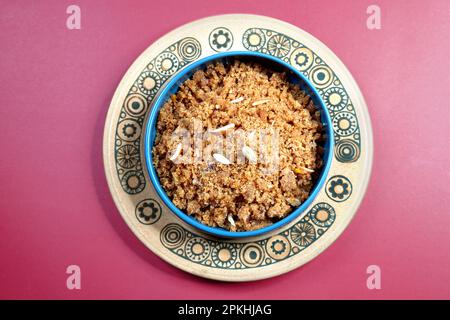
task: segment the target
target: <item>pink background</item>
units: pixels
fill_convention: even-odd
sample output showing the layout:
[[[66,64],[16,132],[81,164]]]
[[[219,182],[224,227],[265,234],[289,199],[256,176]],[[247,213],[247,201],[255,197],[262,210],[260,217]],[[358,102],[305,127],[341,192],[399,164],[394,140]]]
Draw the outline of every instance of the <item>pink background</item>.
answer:
[[[0,5],[0,131],[0,298],[146,298],[151,299],[174,298],[299,298],[450,298],[450,147],[449,79],[450,61],[450,1],[329,1],[305,0],[261,1],[230,0],[226,1],[170,0],[140,1],[83,0],[63,1],[2,1]],[[366,196],[355,219],[339,240],[315,260],[301,268],[282,276],[259,282],[236,284],[215,282],[191,276],[167,264],[145,248],[125,225],[114,205],[104,177],[102,161],[102,138],[105,115],[116,86],[131,63],[148,45],[173,28],[195,19],[221,13],[252,13],[273,16],[303,28],[327,44],[343,61],[354,75],[366,98],[373,122],[375,155],[372,177]],[[374,2],[382,9],[382,30],[371,31],[366,28],[366,8]],[[82,30],[69,31],[66,27],[66,7],[70,4],[80,5],[82,13]],[[382,290],[368,290],[366,286],[366,267],[372,264],[380,265],[382,272]],[[82,289],[70,291],[66,288],[66,266],[78,264],[82,271]]]

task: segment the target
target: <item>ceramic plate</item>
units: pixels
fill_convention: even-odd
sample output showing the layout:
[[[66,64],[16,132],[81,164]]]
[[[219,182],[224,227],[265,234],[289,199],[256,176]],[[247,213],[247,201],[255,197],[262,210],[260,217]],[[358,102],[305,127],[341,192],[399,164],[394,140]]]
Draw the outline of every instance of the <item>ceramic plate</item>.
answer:
[[[226,281],[247,281],[268,278],[290,271],[306,263],[324,251],[345,229],[355,214],[365,192],[371,170],[372,154],[372,136],[370,120],[364,99],[352,76],[343,64],[326,46],[306,32],[290,24],[271,18],[261,16],[234,14],[206,18],[185,25],[163,36],[141,54],[126,73],[119,85],[112,100],[105,125],[103,151],[105,171],[112,196],[124,220],[137,237],[152,251],[166,261],[183,270],[202,277]],[[324,186],[312,203],[296,220],[278,230],[256,237],[232,240],[211,237],[192,228],[182,221],[166,207],[155,191],[148,176],[143,153],[143,130],[154,98],[167,80],[193,61],[224,51],[256,51],[274,56],[290,64],[305,75],[319,92],[331,115],[335,139],[334,157]]]

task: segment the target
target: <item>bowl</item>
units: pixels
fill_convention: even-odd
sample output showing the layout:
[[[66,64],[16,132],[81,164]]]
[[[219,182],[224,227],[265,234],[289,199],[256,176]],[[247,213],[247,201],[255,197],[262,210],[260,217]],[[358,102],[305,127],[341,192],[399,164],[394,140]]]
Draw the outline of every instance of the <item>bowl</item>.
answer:
[[[217,237],[234,238],[254,237],[280,228],[296,219],[308,208],[315,198],[320,190],[324,187],[326,177],[330,169],[334,144],[334,136],[332,128],[330,115],[318,93],[306,77],[289,64],[280,59],[273,56],[257,52],[241,51],[235,51],[216,54],[203,59],[200,59],[190,64],[171,77],[162,88],[154,100],[148,119],[145,125],[144,144],[144,152],[146,164],[151,181],[156,191],[167,207],[182,220],[191,226],[201,231]],[[156,135],[156,127],[159,111],[172,94],[176,93],[183,82],[191,77],[196,70],[205,69],[207,65],[220,61],[225,64],[236,59],[243,61],[252,61],[257,62],[273,70],[286,72],[288,80],[292,83],[296,84],[311,97],[316,107],[320,110],[321,118],[325,133],[326,139],[324,147],[323,164],[320,174],[313,187],[308,198],[303,203],[284,218],[269,226],[260,229],[249,231],[234,232],[218,227],[211,227],[203,224],[193,217],[184,212],[175,206],[162,187],[159,180],[158,175],[153,164],[152,151]]]

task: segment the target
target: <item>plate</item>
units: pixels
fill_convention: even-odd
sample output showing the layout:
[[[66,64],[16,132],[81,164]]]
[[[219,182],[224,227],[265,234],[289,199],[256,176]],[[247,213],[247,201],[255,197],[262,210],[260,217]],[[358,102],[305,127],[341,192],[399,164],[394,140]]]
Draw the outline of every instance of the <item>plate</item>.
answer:
[[[308,262],[322,252],[335,241],[352,220],[365,193],[371,170],[373,151],[371,124],[365,101],[354,79],[341,61],[321,42],[306,32],[288,23],[268,17],[243,14],[234,14],[208,17],[182,26],[160,38],[140,55],[125,74],[112,99],[105,124],[103,147],[104,167],[111,194],[120,213],[132,232],[153,252],[169,263],[183,270],[201,277],[225,281],[248,281],[268,278],[288,272]],[[335,139],[332,162],[325,184],[309,207],[295,220],[281,228],[257,237],[233,240],[218,238],[202,233],[186,224],[173,213],[158,196],[151,183],[145,163],[143,141],[144,127],[154,99],[165,82],[191,62],[225,51],[255,51],[271,55],[288,63],[304,74],[317,89],[330,113]]]

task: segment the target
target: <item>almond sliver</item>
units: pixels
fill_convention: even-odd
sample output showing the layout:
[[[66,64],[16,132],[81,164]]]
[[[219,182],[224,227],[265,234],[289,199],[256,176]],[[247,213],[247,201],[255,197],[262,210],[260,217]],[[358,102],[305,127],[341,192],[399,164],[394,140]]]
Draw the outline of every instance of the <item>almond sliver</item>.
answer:
[[[217,153],[213,154],[214,159],[218,162],[223,164],[227,165],[231,164],[231,161],[222,155]]]
[[[257,161],[257,157],[255,152],[250,147],[246,146],[245,145],[242,149],[242,152],[245,157],[251,162],[255,163]]]
[[[182,149],[182,145],[183,144],[179,143],[176,148],[172,155],[170,156],[169,160],[174,161],[180,154]]]
[[[233,104],[238,103],[244,100],[244,97],[241,97],[237,98],[233,100],[232,100],[229,102]]]
[[[314,171],[314,170],[307,168],[303,167],[299,167],[294,170],[297,173],[302,173],[302,171],[309,172],[309,173],[313,173]]]
[[[233,123],[231,123],[222,127],[211,130],[209,131],[212,133],[217,133],[226,131],[235,127],[235,124]]]
[[[270,99],[261,99],[263,100],[258,100],[252,103],[252,106],[255,106],[267,103],[271,101]]]
[[[235,222],[232,215],[230,213],[227,218],[227,219],[232,226],[236,226]]]

